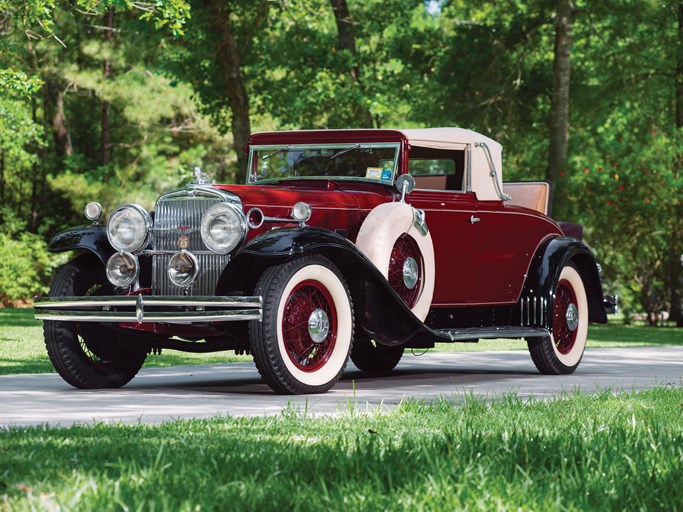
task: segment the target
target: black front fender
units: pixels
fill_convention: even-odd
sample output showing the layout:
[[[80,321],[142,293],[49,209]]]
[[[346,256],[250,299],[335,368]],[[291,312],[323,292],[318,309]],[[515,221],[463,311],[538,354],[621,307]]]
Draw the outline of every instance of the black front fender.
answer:
[[[74,250],[86,250],[96,255],[105,265],[109,258],[115,251],[110,244],[107,238],[105,227],[100,225],[92,225],[88,226],[79,226],[65,230],[56,235],[50,242],[47,249],[52,252],[64,252]]]
[[[579,240],[569,237],[557,237],[546,242],[538,248],[530,266],[520,301],[529,300],[531,304],[534,298],[545,299],[547,304],[546,327],[552,327],[552,313],[554,305],[554,299],[553,292],[563,267],[571,262],[577,269],[583,280],[588,300],[589,321],[599,323],[607,323],[607,316],[603,303],[602,288],[596,262],[588,247]],[[520,324],[524,323],[524,312],[519,320]],[[519,304],[519,312],[523,311],[523,305]],[[531,317],[527,311],[526,316]]]
[[[352,292],[356,314],[356,320],[372,339],[387,345],[398,345],[409,341],[432,340],[434,335],[412,312],[394,291],[375,265],[347,239],[337,233],[319,228],[307,227],[303,228],[281,228],[266,233],[256,238],[241,249],[226,268],[217,285],[217,294],[237,290],[247,294],[251,294],[265,268],[305,254],[321,254],[334,263],[343,274]]]

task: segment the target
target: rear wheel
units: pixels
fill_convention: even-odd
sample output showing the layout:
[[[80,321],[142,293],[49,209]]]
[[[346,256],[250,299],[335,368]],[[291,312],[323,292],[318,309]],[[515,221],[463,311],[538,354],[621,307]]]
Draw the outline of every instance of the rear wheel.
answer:
[[[97,323],[44,321],[44,334],[47,351],[53,365],[61,377],[72,386],[83,389],[104,388],[117,388],[126,384],[138,373],[146,358],[147,353],[146,349],[127,344],[122,335]],[[111,294],[112,290],[105,276],[101,262],[90,254],[77,257],[60,268],[54,279],[49,296],[75,296],[79,297]]]
[[[262,276],[257,285],[255,294],[263,296],[263,321],[251,321],[249,329],[251,348],[258,371],[274,391],[286,394],[300,394],[321,393],[327,391],[339,380],[347,363],[353,342],[354,321],[353,308],[348,288],[343,277],[336,267],[324,257],[314,255],[303,257],[269,268]]]
[[[578,366],[582,358],[586,345],[588,325],[588,312],[587,299],[584,285],[580,275],[574,266],[568,264],[562,270],[555,289],[555,297],[552,321],[552,336],[527,338],[527,341],[532,360],[539,371],[544,374],[568,374],[573,372]]]

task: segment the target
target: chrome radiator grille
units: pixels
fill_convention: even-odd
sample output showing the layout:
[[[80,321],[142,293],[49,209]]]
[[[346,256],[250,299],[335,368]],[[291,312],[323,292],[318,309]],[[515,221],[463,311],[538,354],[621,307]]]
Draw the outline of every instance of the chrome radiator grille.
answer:
[[[209,251],[201,239],[200,228],[202,216],[209,207],[221,201],[218,197],[197,195],[193,197],[176,193],[159,199],[156,205],[152,240],[154,252],[152,270],[152,294],[165,296],[185,294],[185,289],[174,285],[170,280],[167,273],[169,259],[180,250],[178,241],[181,236],[189,237],[189,246],[187,250],[195,255],[199,264],[200,274],[188,291],[190,295],[213,295],[221,273],[229,261],[229,255],[219,255]],[[156,254],[161,251],[168,254]]]

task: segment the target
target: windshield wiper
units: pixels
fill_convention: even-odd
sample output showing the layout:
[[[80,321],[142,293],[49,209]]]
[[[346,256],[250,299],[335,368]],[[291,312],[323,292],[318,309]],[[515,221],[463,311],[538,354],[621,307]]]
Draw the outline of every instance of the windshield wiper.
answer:
[[[261,156],[261,160],[266,160],[282,152],[289,150],[291,147],[291,145],[286,145],[279,149],[262,157]]]
[[[361,144],[357,143],[342,150],[336,153],[329,158],[330,161],[335,159],[353,150],[360,148]]]

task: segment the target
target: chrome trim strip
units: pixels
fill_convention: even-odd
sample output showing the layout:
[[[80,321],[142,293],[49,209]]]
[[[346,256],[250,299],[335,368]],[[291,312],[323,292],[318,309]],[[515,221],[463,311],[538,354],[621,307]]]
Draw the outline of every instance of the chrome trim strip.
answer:
[[[212,198],[217,200],[222,201],[236,205],[242,209],[242,200],[235,194],[228,191],[216,188],[210,185],[196,184],[189,184],[184,188],[173,190],[158,197],[154,207],[156,211],[160,201],[195,198],[198,196],[203,196],[208,199]]]
[[[550,332],[546,328],[536,327],[535,328],[527,327],[506,326],[506,327],[465,328],[461,329],[442,329],[434,331],[439,334],[449,337],[450,341],[469,340],[473,338],[493,339],[496,338],[516,338],[538,336],[549,336]]]
[[[147,250],[143,251],[138,255],[145,256],[162,256],[166,255],[171,256],[180,251],[176,249],[174,250]],[[215,255],[218,253],[208,250],[192,250],[191,253],[197,256],[198,255],[202,256],[211,255]]]
[[[184,312],[149,313],[141,317],[137,312],[91,311],[51,310],[35,314],[36,320],[45,320],[90,322],[129,323],[161,323],[184,324],[226,321],[262,320],[262,314],[260,310],[248,310],[215,311],[211,312],[202,311]]]
[[[229,307],[262,308],[262,296],[196,296],[192,297],[180,296],[144,296],[144,305],[155,307],[161,306],[182,307]],[[64,297],[35,297],[35,309],[70,308],[101,307],[110,306],[123,307],[136,307],[138,303],[138,297],[143,297],[141,294],[134,296],[114,296]]]
[[[465,186],[465,192],[472,192],[472,187],[471,164],[471,156],[472,158],[471,145],[468,143],[466,151],[466,180],[467,182]]]
[[[42,320],[93,322],[159,323],[188,324],[202,322],[236,321],[249,320],[262,320],[262,296],[223,296],[213,297],[209,296],[189,297],[175,296],[171,297],[138,295],[136,296],[67,297],[36,297],[35,302],[35,319]],[[185,309],[180,311],[147,311],[151,307],[176,307]],[[128,307],[135,309],[131,311],[111,311],[111,307]],[[228,308],[239,308],[210,311],[204,310],[205,307]],[[188,307],[199,308],[193,311],[187,311]]]

